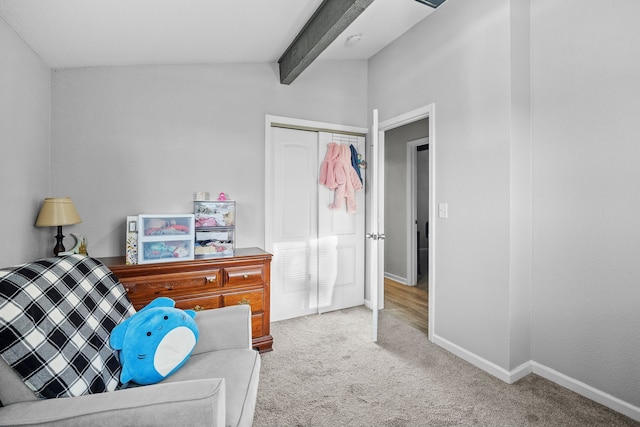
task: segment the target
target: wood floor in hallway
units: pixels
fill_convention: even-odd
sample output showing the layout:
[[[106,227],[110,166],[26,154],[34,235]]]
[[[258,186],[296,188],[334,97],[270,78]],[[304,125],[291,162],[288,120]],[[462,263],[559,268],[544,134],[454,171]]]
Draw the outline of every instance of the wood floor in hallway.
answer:
[[[385,286],[384,297],[384,311],[402,320],[427,334],[428,330],[428,292],[420,287],[414,286],[407,286],[387,278],[384,279]]]

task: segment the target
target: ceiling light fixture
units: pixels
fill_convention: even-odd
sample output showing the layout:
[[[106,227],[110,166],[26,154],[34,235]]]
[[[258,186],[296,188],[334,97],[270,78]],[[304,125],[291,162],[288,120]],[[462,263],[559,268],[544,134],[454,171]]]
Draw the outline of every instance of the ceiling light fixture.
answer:
[[[418,2],[425,5],[429,6],[433,8],[436,8],[442,4],[446,0],[415,0]]]

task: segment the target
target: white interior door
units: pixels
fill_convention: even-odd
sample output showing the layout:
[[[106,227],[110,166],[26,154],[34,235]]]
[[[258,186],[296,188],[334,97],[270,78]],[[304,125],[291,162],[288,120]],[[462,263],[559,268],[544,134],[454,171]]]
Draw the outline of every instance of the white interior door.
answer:
[[[375,343],[378,339],[378,332],[379,310],[384,307],[383,297],[384,293],[384,207],[384,134],[379,131],[378,111],[377,109],[373,111],[371,139],[371,154],[372,160],[370,164],[371,197],[370,230],[366,235],[369,249],[369,275],[371,288],[372,325],[372,338]]]
[[[271,247],[266,249],[273,253],[271,285],[271,320],[274,321],[316,313],[316,303],[313,298],[317,284],[317,264],[309,262],[317,255],[318,219],[317,179],[318,155],[318,133],[273,127],[272,132],[272,205],[273,212],[271,224],[266,225],[271,228],[272,238]]]
[[[359,150],[364,150],[364,138],[322,132],[272,127],[269,152],[272,163],[267,169],[267,186],[271,186],[266,225],[270,233],[266,243],[268,251],[273,254],[271,282],[271,319],[275,321],[315,313],[319,313],[364,304],[364,191],[356,191],[356,214],[347,213],[344,201],[341,209],[331,209],[327,206],[334,202],[334,192],[317,183],[321,160],[325,157],[327,143],[354,144]]]
[[[327,207],[334,202],[335,192],[319,184],[318,222],[318,269],[323,273],[318,276],[318,313],[320,313],[364,304],[364,265],[365,251],[364,232],[365,216],[364,183],[363,188],[355,193],[356,213],[347,213],[344,205],[342,209],[331,209]],[[319,148],[320,158],[324,159],[328,143],[333,142],[347,146],[352,145],[357,148],[358,152],[363,152],[365,142],[363,136],[354,136],[323,132],[319,132]],[[361,182],[364,181],[364,169],[360,169]]]

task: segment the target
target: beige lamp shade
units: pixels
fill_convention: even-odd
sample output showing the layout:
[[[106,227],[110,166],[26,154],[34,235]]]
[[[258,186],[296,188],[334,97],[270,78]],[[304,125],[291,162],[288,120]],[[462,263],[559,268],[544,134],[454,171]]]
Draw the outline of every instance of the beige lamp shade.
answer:
[[[61,198],[46,198],[44,201],[39,213],[35,226],[39,227],[54,226],[60,226],[81,223],[82,221],[70,197],[63,197]]]

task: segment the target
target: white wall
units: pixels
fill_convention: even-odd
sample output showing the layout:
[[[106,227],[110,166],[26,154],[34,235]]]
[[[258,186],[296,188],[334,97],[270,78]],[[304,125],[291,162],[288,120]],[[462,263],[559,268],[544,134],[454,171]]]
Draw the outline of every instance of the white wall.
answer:
[[[448,0],[431,15],[369,61],[369,107],[380,109],[380,120],[384,121],[428,104],[435,103],[435,140],[430,135],[430,146],[437,159],[436,193],[438,201],[449,203],[449,218],[436,220],[436,246],[437,301],[435,316],[434,334],[504,369],[510,369],[509,330],[509,264],[510,118],[509,9],[507,0]]]
[[[0,158],[0,232],[4,243],[0,247],[0,267],[13,265],[53,254],[55,229],[36,229],[34,225],[42,200],[49,195],[49,147],[50,77],[49,70],[35,53],[17,35],[4,21],[0,19],[0,103],[0,146],[2,151]]]
[[[533,278],[533,356],[536,361],[636,406],[636,412],[640,414],[640,193],[640,120],[640,54],[640,27],[636,24],[640,13],[640,2],[632,0],[617,1],[605,7],[595,1],[568,0],[561,2],[550,0],[531,1],[531,43],[532,59],[534,231]]]
[[[245,64],[186,66],[112,67],[55,70],[52,75],[52,185],[54,192],[72,196],[84,222],[68,229],[88,236],[88,253],[94,257],[124,255],[124,222],[127,215],[142,213],[188,213],[193,211],[192,199],[194,191],[224,192],[237,201],[237,247],[264,246],[264,132],[265,114],[269,114],[356,126],[366,126],[367,61],[316,62],[290,86],[279,85],[277,64]]]

